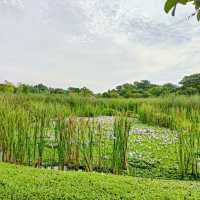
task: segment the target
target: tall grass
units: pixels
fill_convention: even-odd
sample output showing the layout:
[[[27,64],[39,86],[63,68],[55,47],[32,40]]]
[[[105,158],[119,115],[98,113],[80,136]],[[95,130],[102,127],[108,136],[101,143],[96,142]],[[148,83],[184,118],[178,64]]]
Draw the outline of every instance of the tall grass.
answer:
[[[0,148],[2,161],[39,167],[50,166],[51,168],[58,166],[60,170],[69,169],[82,169],[87,171],[91,171],[95,170],[100,171],[106,170],[111,171],[113,159],[111,155],[116,151],[115,146],[113,146],[114,139],[109,138],[110,132],[106,129],[106,125],[101,122],[96,118],[91,118],[91,112],[88,117],[78,117],[74,107],[69,109],[68,104],[66,104],[67,106],[62,102],[52,100],[41,97],[34,97],[6,96],[4,97],[0,97]],[[115,158],[118,159],[120,155],[124,157],[121,160],[122,165],[117,168],[126,170],[125,169],[127,142],[127,138],[122,138],[129,132],[128,127],[129,125],[127,119],[123,119],[125,116],[121,116],[116,119],[118,121],[118,125],[114,124],[111,131],[117,134],[117,130],[121,135],[117,150],[122,152]],[[84,108],[81,112],[85,114]],[[96,109],[94,109],[94,114],[95,116]],[[34,98],[32,100],[28,98]],[[79,109],[78,112],[81,115]]]
[[[59,169],[64,170],[64,168],[75,169],[81,169],[89,171],[111,171],[116,174],[122,173],[126,170],[128,165],[127,158],[129,133],[131,125],[131,118],[136,115],[142,122],[154,125],[166,127],[176,131],[178,135],[177,150],[177,161],[181,177],[188,176],[199,177],[200,173],[200,98],[199,96],[189,97],[172,97],[152,99],[107,99],[85,98],[59,96],[31,95],[4,96],[0,95],[0,160],[20,164],[31,165],[36,167],[51,166],[59,166]],[[116,118],[109,128],[103,123],[94,117],[103,115],[115,116]]]
[[[118,117],[120,118],[116,118],[114,124],[114,133],[113,152],[113,158],[112,163],[113,173],[118,174],[122,173],[123,170],[127,170],[128,166],[128,160],[127,156],[128,150],[128,144],[129,134],[131,127],[131,122],[129,118],[125,117]]]
[[[150,100],[149,102],[143,102],[139,108],[138,112],[140,120],[146,123],[166,127],[171,129],[177,131],[178,136],[177,151],[177,159],[180,173],[181,177],[189,176],[193,176],[195,178],[199,177],[200,173],[200,153],[199,155],[200,149],[200,101],[199,97],[196,96],[192,98],[184,98],[186,97],[178,98],[171,98]]]

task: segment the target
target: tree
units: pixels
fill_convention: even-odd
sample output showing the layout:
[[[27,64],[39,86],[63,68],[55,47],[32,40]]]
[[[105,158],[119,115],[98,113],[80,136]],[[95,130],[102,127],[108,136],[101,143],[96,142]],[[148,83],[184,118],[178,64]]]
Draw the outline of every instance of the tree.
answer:
[[[157,86],[159,85],[155,86],[149,89],[149,91],[150,95],[158,97],[159,96],[161,96],[162,92],[162,88],[163,90],[162,86]]]
[[[137,90],[137,89],[133,84],[127,83],[116,87],[116,90],[119,95],[126,98],[134,97],[134,94],[139,92]]]
[[[25,93],[25,94],[33,92],[30,90],[30,88],[32,86],[30,86],[26,84],[20,83],[17,85],[16,92],[17,93]]]
[[[13,83],[6,81],[5,82],[0,84],[0,92],[7,93],[14,93],[16,88],[15,87]]]
[[[75,96],[73,95],[78,96],[76,95],[81,96],[87,97],[94,96],[94,94],[91,90],[86,87],[80,88],[82,89],[74,87],[69,87],[68,90],[68,94],[73,96]]]
[[[191,5],[191,2],[194,6],[196,11],[194,11],[196,12],[191,15],[194,16],[196,15],[197,16],[197,20],[200,21],[200,0],[166,0],[166,2],[164,8],[165,12],[168,13],[172,10],[172,16],[175,16],[176,9],[178,4],[186,5],[190,3]]]
[[[40,84],[34,86],[34,87],[38,93],[48,93],[49,92],[49,88],[46,86],[40,83]]]
[[[192,87],[188,87],[184,88],[185,87],[181,87],[177,90],[177,94],[180,95],[193,95],[200,94],[198,90],[197,89]]]
[[[119,96],[118,92],[114,89],[112,90],[108,90],[108,91],[103,93],[102,96],[106,98],[118,98]]]
[[[68,90],[69,93],[80,93],[80,89],[75,87],[69,87]]]
[[[59,88],[49,88],[50,95],[51,94],[67,94],[67,91],[63,89]]]
[[[200,73],[196,74],[194,74],[187,76],[186,76],[178,83],[182,85],[182,91],[186,91],[184,93],[191,95],[189,94],[199,93],[200,95]],[[191,89],[191,93],[190,91]]]
[[[80,94],[80,89],[75,87],[69,87],[68,90],[68,94],[71,96],[76,96]]]
[[[94,95],[94,94],[91,90],[86,87],[84,87],[80,89],[80,95],[85,97],[89,97]]]
[[[139,81],[135,81],[134,84],[135,87],[140,90],[147,90],[152,87],[152,85],[150,81],[146,80],[140,80],[142,81],[137,82]]]
[[[162,86],[161,94],[164,95],[168,95],[176,92],[176,91],[178,87],[178,86],[171,83],[167,83]]]
[[[185,87],[193,87],[200,88],[200,73],[196,74],[194,74],[187,76],[184,77],[179,83]]]

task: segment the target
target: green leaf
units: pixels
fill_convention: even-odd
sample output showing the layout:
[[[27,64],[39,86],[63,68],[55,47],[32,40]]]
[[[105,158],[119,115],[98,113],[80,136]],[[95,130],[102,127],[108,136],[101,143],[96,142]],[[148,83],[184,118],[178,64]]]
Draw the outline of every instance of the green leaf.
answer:
[[[165,4],[165,5],[164,9],[167,14],[174,6],[175,8],[176,3],[177,5],[177,0],[167,0]]]
[[[197,11],[200,7],[200,1],[195,1],[195,8]]]
[[[188,0],[178,0],[178,3],[185,5],[188,3]]]
[[[197,16],[197,20],[200,21],[200,11],[198,11]]]

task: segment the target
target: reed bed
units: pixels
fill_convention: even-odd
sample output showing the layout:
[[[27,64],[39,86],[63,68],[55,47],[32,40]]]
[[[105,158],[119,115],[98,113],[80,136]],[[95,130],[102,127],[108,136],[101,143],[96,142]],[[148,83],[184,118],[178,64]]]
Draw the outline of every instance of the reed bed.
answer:
[[[200,106],[199,108],[200,101],[197,101],[198,97],[194,97],[194,99],[190,98],[183,98],[182,100],[178,99],[165,99],[161,101],[157,99],[154,101],[145,102],[139,107],[138,114],[141,121],[154,125],[166,127],[177,132],[178,141],[177,146],[177,159],[179,171],[181,177],[187,177],[200,178]]]
[[[39,167],[49,167],[53,168],[57,167],[61,170],[68,169],[112,172],[116,174],[124,173],[128,168],[128,162],[127,160],[129,135],[133,117],[137,116],[140,121],[150,124],[169,128],[177,132],[177,160],[179,171],[181,177],[187,177],[191,176],[197,178],[200,176],[200,96],[186,97],[171,97],[152,99],[108,99],[88,98],[70,97],[55,95],[56,96],[42,95],[18,95],[14,96],[2,95],[0,97],[0,161],[8,162]],[[96,119],[95,116],[114,116],[114,122],[109,125]]]
[[[131,128],[131,122],[129,118],[120,117],[116,119],[114,123],[114,135],[113,154],[113,162],[112,160],[113,168],[113,173],[118,174],[122,173],[121,170],[127,170],[128,168],[128,160],[127,156],[128,150],[128,143],[129,135]]]
[[[22,99],[22,101],[18,101],[18,97],[2,97],[0,107],[0,143],[1,161],[19,164],[28,165],[40,168],[41,167],[49,167],[53,168],[57,167],[61,170],[68,169],[92,171],[107,171],[115,173],[119,173],[123,170],[127,169],[127,150],[128,136],[131,124],[129,121],[127,116],[123,114],[116,118],[113,123],[109,124],[101,122],[96,118],[86,117],[78,117],[71,112],[66,106],[58,103],[59,102],[39,101],[30,101],[26,99]],[[120,159],[120,165],[113,165],[117,159]]]

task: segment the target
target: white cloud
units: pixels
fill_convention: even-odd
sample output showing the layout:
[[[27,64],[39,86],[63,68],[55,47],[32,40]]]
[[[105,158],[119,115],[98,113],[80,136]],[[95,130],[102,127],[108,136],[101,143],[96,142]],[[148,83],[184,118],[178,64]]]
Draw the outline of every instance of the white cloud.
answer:
[[[19,81],[32,83],[43,82],[52,86],[59,87],[66,87],[70,85],[87,86],[96,91],[104,90],[125,82],[133,82],[134,80],[147,79],[157,82],[171,81],[176,82],[185,74],[191,73],[199,71],[198,61],[199,59],[199,24],[197,24],[195,19],[185,20],[190,11],[179,9],[177,18],[173,18],[163,12],[163,0],[143,0],[139,1],[121,0],[78,0],[74,1],[68,0],[43,0],[39,1],[33,0],[6,0],[0,0],[0,53],[1,57],[0,64],[0,81],[5,79],[17,82]]]

